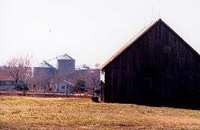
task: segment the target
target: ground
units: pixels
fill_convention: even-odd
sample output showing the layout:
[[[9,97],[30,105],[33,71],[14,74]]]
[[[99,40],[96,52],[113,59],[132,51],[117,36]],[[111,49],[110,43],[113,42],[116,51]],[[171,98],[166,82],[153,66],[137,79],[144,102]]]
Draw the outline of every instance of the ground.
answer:
[[[168,130],[173,129],[194,129],[192,130],[200,129],[200,111],[196,110],[179,109],[175,108],[159,107],[152,107],[139,105],[129,104],[118,104],[96,103],[87,98],[48,98],[28,97],[6,96],[0,96],[0,129],[65,129],[92,129],[90,130],[97,129],[134,129],[139,130],[148,129],[164,129]]]

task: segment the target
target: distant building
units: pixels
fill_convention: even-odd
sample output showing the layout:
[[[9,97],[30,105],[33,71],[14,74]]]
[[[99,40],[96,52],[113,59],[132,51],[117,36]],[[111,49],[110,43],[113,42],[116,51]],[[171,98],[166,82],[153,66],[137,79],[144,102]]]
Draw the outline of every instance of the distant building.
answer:
[[[3,67],[0,67],[0,91],[14,91],[18,90],[16,87],[16,82],[9,74],[7,68]],[[18,86],[23,86],[24,84],[24,82],[22,81],[18,81],[18,85],[17,83]]]
[[[50,64],[46,61],[43,61],[42,63],[37,66],[35,66],[33,70],[33,74],[35,77],[40,76],[45,76],[47,78],[52,78],[57,72],[56,68]]]
[[[15,85],[15,81],[10,79],[0,79],[0,91],[15,91],[16,89]]]
[[[61,93],[66,93],[64,94],[69,95],[73,92],[74,88],[74,84],[68,81],[64,80],[63,81],[56,84],[56,92]]]
[[[71,73],[75,71],[75,60],[73,58],[66,54],[63,55],[56,58],[57,60],[58,67],[57,65],[58,72],[58,75],[65,76],[66,76]]]
[[[14,91],[15,89],[15,83],[14,79],[10,76],[9,75],[5,68],[3,67],[1,67],[0,70],[0,91]]]
[[[34,67],[33,74],[35,76],[41,75],[45,75],[51,77],[55,75],[64,76],[65,76],[73,72],[74,72],[75,68],[75,60],[73,58],[66,54],[59,56],[53,59],[55,62],[56,60],[56,64],[51,64],[52,60],[48,61],[45,60],[37,66]]]
[[[48,91],[50,90],[54,92],[63,93],[71,93],[74,89],[76,87],[76,83],[80,80],[84,80],[86,88],[91,94],[95,86],[95,89],[97,85],[96,85],[100,78],[100,74],[98,69],[91,69],[85,65],[83,67],[75,68],[75,59],[70,56],[66,54],[64,54],[53,59],[44,61],[33,69],[33,76],[36,82],[35,81],[35,86],[39,86],[42,87]]]

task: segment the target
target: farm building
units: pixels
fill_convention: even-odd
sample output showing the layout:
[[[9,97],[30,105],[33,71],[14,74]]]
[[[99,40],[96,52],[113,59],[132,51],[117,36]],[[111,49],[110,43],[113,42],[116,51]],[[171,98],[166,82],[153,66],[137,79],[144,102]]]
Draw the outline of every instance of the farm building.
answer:
[[[65,55],[58,56],[54,58],[48,60],[44,60],[43,62],[33,68],[33,89],[35,90],[47,92],[53,92],[70,94],[71,93],[75,90],[77,86],[76,85],[80,80],[85,82],[85,88],[89,94],[93,93],[94,88],[97,88],[99,84],[100,70],[95,68],[91,68],[86,65],[75,67],[75,59],[68,55],[69,54],[63,54]]]
[[[25,85],[27,85],[21,80],[20,79],[16,85],[16,80],[11,76],[10,76],[8,68],[4,66],[5,67],[0,67],[0,91],[14,91],[19,90]]]
[[[198,53],[191,47],[174,31],[163,21],[159,19],[143,31],[137,37],[133,39],[124,47],[102,66],[102,71],[105,77],[104,76],[105,83],[102,88],[102,97],[103,101],[108,102],[122,102],[145,103],[191,103],[196,102],[200,103],[200,57]]]
[[[0,67],[0,91],[15,91],[16,90],[15,81],[9,74],[5,68],[4,67]]]

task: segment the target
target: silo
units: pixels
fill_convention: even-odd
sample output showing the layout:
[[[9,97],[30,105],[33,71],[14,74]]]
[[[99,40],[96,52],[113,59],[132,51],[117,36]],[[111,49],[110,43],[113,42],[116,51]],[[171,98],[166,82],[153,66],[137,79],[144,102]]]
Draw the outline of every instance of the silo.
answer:
[[[58,70],[58,74],[62,76],[65,76],[75,71],[75,60],[73,58],[66,54],[63,55],[58,57],[57,56]]]

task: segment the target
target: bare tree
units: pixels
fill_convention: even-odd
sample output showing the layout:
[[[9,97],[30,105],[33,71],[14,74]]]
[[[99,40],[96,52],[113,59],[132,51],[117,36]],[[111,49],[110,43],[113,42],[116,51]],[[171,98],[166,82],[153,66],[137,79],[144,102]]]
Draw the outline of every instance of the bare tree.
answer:
[[[28,90],[28,86],[30,82],[32,75],[31,61],[31,57],[30,56],[26,56],[24,57],[14,57],[9,60],[7,64],[7,69],[10,76],[15,80],[15,84],[16,88],[18,87],[22,87],[19,89],[23,90],[23,91],[25,95],[26,90]]]
[[[92,86],[94,86],[94,89],[98,89],[99,88],[100,78],[100,70],[96,69],[97,70],[93,70],[89,73],[91,74],[90,77],[92,82]]]

